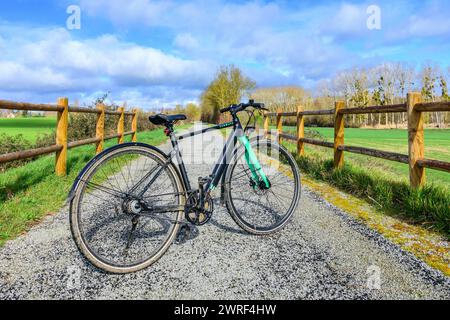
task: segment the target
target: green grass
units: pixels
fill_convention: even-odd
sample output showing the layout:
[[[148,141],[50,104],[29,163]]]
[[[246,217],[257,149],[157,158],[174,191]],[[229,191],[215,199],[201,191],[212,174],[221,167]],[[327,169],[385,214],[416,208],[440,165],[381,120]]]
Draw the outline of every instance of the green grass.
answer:
[[[55,130],[56,121],[56,117],[21,117],[12,119],[0,118],[0,133],[11,135],[23,134],[24,138],[30,141],[30,142],[34,142],[39,134],[43,134],[50,133]]]
[[[363,129],[345,128],[345,144],[351,146],[358,146],[400,153],[404,154],[408,154],[407,131],[399,129],[386,130],[370,129]],[[397,182],[407,182],[409,178],[409,172],[408,165],[372,157],[345,152],[345,162],[354,166],[364,167],[371,171],[381,171],[390,176],[391,179]],[[425,154],[426,158],[450,162],[450,130],[446,129],[427,129],[425,132]],[[426,169],[427,184],[439,185],[447,189],[450,185],[450,174],[436,170]],[[306,145],[305,150],[306,154],[313,152],[329,159],[333,159],[333,150],[330,149]],[[334,133],[334,128],[306,128],[304,132],[313,131],[318,131],[326,141],[333,141]],[[283,131],[288,132],[296,130],[292,127],[284,127]]]
[[[315,180],[324,181],[339,189],[363,199],[387,213],[403,219],[414,224],[421,224],[427,228],[431,228],[450,238],[450,190],[447,183],[439,183],[429,184],[419,190],[412,189],[407,180],[393,175],[393,169],[389,167],[381,168],[377,165],[367,166],[368,160],[362,161],[347,161],[342,169],[334,170],[333,166],[332,153],[324,152],[323,148],[308,145],[305,149],[305,156],[296,158],[302,172]],[[292,153],[296,153],[296,145],[289,142],[282,142]]]
[[[45,156],[18,168],[11,169],[0,175],[0,247],[6,241],[19,235],[25,231],[44,216],[48,214],[57,212],[62,207],[74,180],[86,163],[95,156],[94,146],[90,145],[70,150],[68,154],[68,175],[64,177],[58,177],[54,175],[54,155]],[[138,141],[154,145],[160,144],[168,140],[161,129],[153,131],[138,133]],[[105,147],[112,147],[116,141],[109,141],[105,143]],[[179,127],[182,129],[189,127],[189,125]]]

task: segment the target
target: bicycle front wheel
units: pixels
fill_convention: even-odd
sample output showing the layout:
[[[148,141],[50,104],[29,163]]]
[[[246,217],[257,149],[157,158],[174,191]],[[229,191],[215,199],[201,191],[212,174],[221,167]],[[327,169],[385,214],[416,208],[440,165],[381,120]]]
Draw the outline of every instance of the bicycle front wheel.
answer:
[[[262,139],[258,137],[251,142],[251,146],[265,175],[271,184],[268,188],[262,184],[255,184],[253,173],[249,167],[245,148],[241,148],[231,162],[227,171],[225,180],[226,186],[226,202],[228,210],[236,223],[249,233],[260,235],[276,232],[285,226],[292,216],[298,205],[301,193],[301,182],[299,170],[294,158],[284,147],[270,140]]]
[[[181,208],[184,203],[184,188],[173,164],[157,149],[141,144],[126,144],[106,151],[87,168],[81,176],[70,207],[70,220],[72,233],[77,246],[86,258],[96,266],[108,272],[119,273],[133,272],[147,267],[159,259],[172,243],[177,233],[182,216]],[[153,212],[148,208],[171,208]]]

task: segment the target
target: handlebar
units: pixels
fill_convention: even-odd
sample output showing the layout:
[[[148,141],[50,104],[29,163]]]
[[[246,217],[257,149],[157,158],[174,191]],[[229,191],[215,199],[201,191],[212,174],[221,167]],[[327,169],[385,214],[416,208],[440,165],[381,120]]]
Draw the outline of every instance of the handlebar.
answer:
[[[223,113],[231,111],[236,112],[242,111],[249,107],[253,107],[254,108],[268,111],[267,107],[266,109],[264,103],[255,103],[254,100],[249,100],[249,102],[247,103],[243,103],[236,105],[231,105],[227,107],[220,109],[220,112]]]

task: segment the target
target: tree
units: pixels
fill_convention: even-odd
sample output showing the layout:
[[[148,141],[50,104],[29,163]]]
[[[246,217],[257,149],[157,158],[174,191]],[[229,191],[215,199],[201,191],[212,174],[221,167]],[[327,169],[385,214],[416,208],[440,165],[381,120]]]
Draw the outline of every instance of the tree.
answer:
[[[360,76],[354,78],[353,87],[353,94],[350,99],[350,100],[355,106],[360,107],[365,107],[368,105],[369,99],[369,93],[367,87],[367,79],[365,75],[361,74]]]
[[[173,111],[174,114],[181,114],[185,113],[185,111],[182,105],[181,104],[177,104],[175,107],[175,109]]]
[[[406,96],[407,92],[411,91],[414,85],[414,78],[415,74],[414,69],[404,64],[398,63],[395,68],[396,87],[397,87],[396,93],[400,98],[400,102],[406,102]],[[402,124],[406,123],[406,116],[405,112],[400,114]]]
[[[436,82],[438,78],[438,72],[437,68],[432,66],[429,64],[424,66],[421,73],[422,83],[422,87],[421,91],[423,99],[426,101],[434,102],[436,98],[435,92]],[[430,114],[431,120],[430,122],[435,124],[439,122],[438,118],[440,114],[435,112]]]
[[[218,123],[220,114],[219,110],[226,106],[239,103],[243,96],[248,94],[256,85],[254,81],[244,75],[240,69],[232,65],[228,66],[222,66],[219,70],[214,80],[209,85],[203,93],[201,97],[202,121],[213,123]]]
[[[447,81],[443,74],[442,76],[441,74],[439,81],[440,79],[439,83],[441,88],[441,99],[444,101],[449,101],[450,99],[449,93],[447,85]]]
[[[421,88],[422,95],[426,101],[434,101],[435,99],[435,84],[437,79],[436,70],[436,69],[428,65],[422,69],[422,90]]]
[[[276,112],[278,108],[280,108],[288,112],[296,112],[299,104],[305,106],[310,96],[303,88],[295,86],[284,86],[282,87],[274,87],[258,88],[251,94],[251,98],[258,102],[264,103],[266,107],[272,112]],[[293,118],[286,118],[285,120],[286,124],[294,124],[296,120]]]
[[[366,69],[353,68],[352,70],[338,74],[335,82],[336,90],[340,95],[345,97],[346,103],[347,105],[351,105],[355,107],[366,107],[369,102],[368,79]],[[357,125],[361,118],[360,116],[352,115],[353,122],[352,120],[353,125]]]
[[[185,108],[185,111],[184,111],[189,121],[199,121],[201,116],[201,109],[194,103],[188,103]]]
[[[372,99],[374,101],[375,105],[379,105],[384,106],[386,103],[384,89],[382,83],[383,85],[383,77],[381,76],[377,81],[377,85],[375,88],[373,92]],[[381,114],[378,114],[378,126],[382,125],[381,124]]]
[[[379,70],[380,74],[382,77],[382,81],[381,85],[383,86],[385,99],[385,104],[390,105],[394,103],[395,98],[396,72],[395,65],[388,63],[380,65]],[[394,113],[384,115],[386,116],[386,125],[392,124],[394,121]],[[389,122],[389,115],[391,118],[391,122]]]
[[[449,95],[446,77],[445,77],[444,73],[440,73],[442,74],[439,77],[439,84],[441,91],[441,101],[450,101],[450,97]],[[440,127],[442,127],[445,121],[445,117],[442,113],[438,113],[437,115],[438,125]]]

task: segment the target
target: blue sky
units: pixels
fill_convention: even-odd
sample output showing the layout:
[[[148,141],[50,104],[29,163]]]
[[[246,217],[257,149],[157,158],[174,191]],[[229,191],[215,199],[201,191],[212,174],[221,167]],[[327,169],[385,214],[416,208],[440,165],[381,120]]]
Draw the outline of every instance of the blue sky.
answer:
[[[384,62],[403,62],[417,67],[431,61],[445,68],[450,65],[450,8],[447,0],[415,1],[240,1],[200,0],[196,1],[106,0],[17,0],[0,2],[0,99],[6,99],[37,102],[52,102],[59,96],[68,96],[71,101],[89,102],[109,90],[112,101],[150,109],[198,100],[202,90],[211,80],[220,65],[234,64],[241,68],[261,86],[298,85],[313,89],[318,82],[328,79],[337,73],[355,66],[368,68]],[[81,28],[77,30],[66,29],[67,11],[68,5],[78,5],[81,10]],[[381,9],[381,30],[369,30],[366,23],[369,16],[367,9],[372,4]]]

